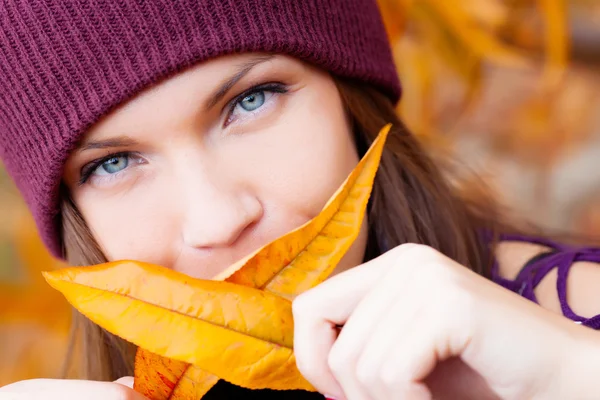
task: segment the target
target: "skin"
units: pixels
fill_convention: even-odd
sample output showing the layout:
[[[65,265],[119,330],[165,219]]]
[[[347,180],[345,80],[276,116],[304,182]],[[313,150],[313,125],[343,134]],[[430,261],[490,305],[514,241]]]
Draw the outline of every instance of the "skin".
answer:
[[[68,160],[64,178],[76,203],[109,259],[136,259],[162,265],[195,277],[210,278],[252,251],[314,217],[358,161],[351,134],[337,90],[329,75],[292,58],[251,54],[231,56],[209,61],[168,79],[125,103],[96,124]],[[486,280],[427,246],[406,243],[361,266],[367,235],[364,223],[359,237],[340,264],[335,276],[294,300],[295,350],[299,370],[320,392],[337,399],[366,400],[453,398],[535,398],[545,399],[584,398],[595,390],[596,372],[600,370],[600,345],[597,333],[573,323]],[[49,380],[22,381],[0,389],[0,399],[79,399],[92,393],[100,399],[142,399],[132,389],[131,377],[113,383]],[[232,119],[229,111],[236,97],[253,86],[271,82],[284,82],[288,93],[265,93],[265,104],[250,113],[237,107]],[[525,245],[504,244],[497,251],[503,273],[510,276],[525,261],[543,249]],[[82,173],[92,161],[123,151],[132,152],[127,168],[122,157],[105,164],[112,173],[101,167],[82,185]],[[207,107],[214,92],[227,80],[257,62],[213,107]],[[130,143],[107,147],[105,143],[126,134]],[[556,295],[539,298],[552,309]]]

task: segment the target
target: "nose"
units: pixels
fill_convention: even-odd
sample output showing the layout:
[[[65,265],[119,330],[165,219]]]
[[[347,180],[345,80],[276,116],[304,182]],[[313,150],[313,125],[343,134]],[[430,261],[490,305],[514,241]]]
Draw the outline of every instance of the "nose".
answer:
[[[214,177],[210,179],[196,175],[196,183],[186,186],[184,192],[183,237],[184,243],[188,246],[201,249],[219,248],[232,246],[243,234],[260,220],[263,214],[263,208],[258,198],[251,193],[221,177]]]

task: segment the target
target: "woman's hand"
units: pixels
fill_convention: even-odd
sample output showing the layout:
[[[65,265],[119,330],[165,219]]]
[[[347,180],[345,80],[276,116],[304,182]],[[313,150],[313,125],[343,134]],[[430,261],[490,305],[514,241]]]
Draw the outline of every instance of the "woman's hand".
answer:
[[[133,385],[133,377],[126,377],[113,382],[102,382],[78,380],[68,380],[36,379],[17,382],[0,388],[0,400],[84,400],[148,400],[147,398],[136,392],[132,389]]]
[[[476,274],[427,246],[409,244],[400,246],[369,262],[334,277],[298,297],[293,304],[295,327],[295,352],[299,369],[319,391],[337,399],[357,400],[455,398],[551,399],[585,398],[593,393],[596,377],[600,370],[600,346],[598,332],[577,325],[561,316],[550,312]]]

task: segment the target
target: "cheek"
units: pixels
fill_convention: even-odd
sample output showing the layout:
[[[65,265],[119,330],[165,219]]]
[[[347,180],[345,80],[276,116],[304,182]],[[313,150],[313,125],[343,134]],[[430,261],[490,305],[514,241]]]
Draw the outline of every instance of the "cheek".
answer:
[[[342,183],[358,162],[358,158],[344,116],[341,115],[333,119],[313,119],[307,129],[299,129],[293,132],[292,144],[287,159],[286,167],[287,181],[290,195],[288,200],[295,208],[311,218],[317,215],[328,200]]]
[[[101,247],[109,261],[125,259],[143,260],[163,265],[168,265],[166,257],[170,254],[171,240],[178,232],[169,211],[175,208],[175,204],[170,204],[173,200],[163,194],[169,191],[163,190],[155,190],[155,185],[151,185],[129,191],[127,195],[102,198],[98,193],[90,194],[89,199],[85,194],[76,200],[78,205],[88,224],[92,228],[95,239]]]
[[[251,171],[261,177],[261,179],[247,178],[257,186],[256,191],[271,212],[278,212],[287,220],[293,220],[296,226],[317,215],[328,200],[346,178],[358,162],[358,158],[348,122],[334,86],[329,95],[315,96],[305,96],[295,104],[293,110],[286,110],[285,117],[279,120],[277,124],[269,128],[269,133],[261,134],[260,142],[255,144],[254,151],[245,153],[249,164],[254,166]]]
[[[334,118],[330,115],[303,121],[299,118],[293,126],[297,128],[285,132],[286,139],[280,142],[286,142],[279,153],[280,160],[277,167],[271,169],[269,185],[264,185],[272,192],[264,198],[272,201],[279,220],[283,226],[293,220],[293,226],[287,226],[287,230],[293,229],[318,215],[327,202],[355,167],[359,160],[345,116],[341,113]],[[358,237],[337,266],[334,275],[362,263],[364,257],[368,235],[367,230],[368,223],[366,216]]]
[[[298,147],[288,155],[286,166],[286,178],[281,178],[289,190],[286,203],[309,218],[316,216],[328,200],[342,183],[358,161],[353,146],[348,146],[349,142],[346,137],[348,135],[343,126],[338,126],[336,130],[329,131],[316,129],[312,130],[310,134],[299,132],[299,136],[303,135],[310,145]]]

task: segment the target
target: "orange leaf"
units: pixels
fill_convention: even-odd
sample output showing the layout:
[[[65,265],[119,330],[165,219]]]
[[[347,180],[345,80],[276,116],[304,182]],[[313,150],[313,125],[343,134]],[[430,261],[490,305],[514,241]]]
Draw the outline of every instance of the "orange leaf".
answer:
[[[50,285],[64,294],[68,301],[82,313],[106,330],[150,351],[166,357],[193,364],[234,384],[252,389],[295,389],[314,390],[297,370],[293,353],[293,325],[291,302],[267,292],[230,283],[194,279],[166,268],[140,262],[123,261],[82,268],[78,267],[43,273]]]
[[[190,364],[183,362],[162,357],[158,357],[153,353],[140,349],[136,353],[135,366],[134,389],[152,400],[166,400],[172,398],[172,394],[181,377],[186,371]],[[140,371],[145,372],[140,375]]]
[[[188,363],[163,357],[140,348],[136,354],[135,369],[134,389],[145,396],[152,400],[168,400],[172,399],[187,400],[197,400],[203,397],[218,381],[218,377]]]

